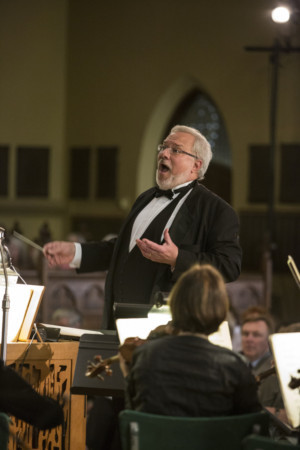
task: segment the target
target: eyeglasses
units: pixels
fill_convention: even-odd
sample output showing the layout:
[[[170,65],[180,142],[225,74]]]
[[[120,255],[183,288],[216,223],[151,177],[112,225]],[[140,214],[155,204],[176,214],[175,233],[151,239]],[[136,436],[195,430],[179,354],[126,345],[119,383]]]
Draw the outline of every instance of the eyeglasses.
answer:
[[[169,149],[171,154],[175,155],[184,154],[192,157],[196,159],[198,159],[199,158],[195,155],[185,151],[177,148],[173,146],[171,146],[167,144],[160,144],[157,149],[158,154],[166,149]]]

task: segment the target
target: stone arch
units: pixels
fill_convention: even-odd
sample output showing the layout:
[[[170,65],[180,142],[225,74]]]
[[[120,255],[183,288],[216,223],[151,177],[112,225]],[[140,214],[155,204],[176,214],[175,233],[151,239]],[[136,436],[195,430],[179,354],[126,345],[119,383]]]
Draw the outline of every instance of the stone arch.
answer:
[[[195,127],[204,134],[211,143],[214,155],[205,184],[215,192],[220,195],[229,202],[231,201],[231,154],[226,129],[222,115],[212,98],[200,87],[198,82],[190,78],[181,78],[170,87],[162,97],[158,103],[150,119],[143,138],[139,163],[137,187],[137,195],[154,184],[155,176],[156,161],[155,148],[162,138],[164,138],[172,126],[178,123]],[[213,135],[219,136],[219,145],[216,146],[216,139]],[[201,112],[202,118],[198,117]],[[217,127],[217,132],[213,129]]]

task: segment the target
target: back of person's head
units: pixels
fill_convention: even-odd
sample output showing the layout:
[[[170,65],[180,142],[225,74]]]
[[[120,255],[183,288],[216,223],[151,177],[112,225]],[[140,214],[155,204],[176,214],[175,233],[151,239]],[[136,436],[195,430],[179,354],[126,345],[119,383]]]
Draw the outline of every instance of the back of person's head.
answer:
[[[182,125],[176,125],[171,129],[170,134],[174,133],[179,132],[187,133],[193,135],[195,138],[193,149],[194,152],[197,157],[202,160],[202,165],[198,172],[198,178],[199,180],[203,179],[213,155],[212,154],[211,146],[207,140],[197,129],[190,127]]]
[[[177,330],[196,333],[202,333],[208,335],[216,331],[221,323],[225,320],[229,307],[229,303],[226,289],[224,281],[219,271],[210,265],[202,265],[196,264],[181,275],[171,291],[169,299],[170,308],[172,316],[173,325]]]
[[[268,328],[270,334],[274,333],[275,329],[275,325],[274,320],[272,316],[265,307],[259,306],[252,306],[243,312],[241,320],[242,325],[242,329],[245,323],[262,321],[265,322]]]

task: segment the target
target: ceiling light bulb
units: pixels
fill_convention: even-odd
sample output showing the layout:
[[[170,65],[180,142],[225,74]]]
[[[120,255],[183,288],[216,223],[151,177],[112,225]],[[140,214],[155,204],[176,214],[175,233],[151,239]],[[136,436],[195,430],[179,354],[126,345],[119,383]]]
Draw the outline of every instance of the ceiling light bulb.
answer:
[[[285,23],[289,21],[290,17],[290,12],[288,8],[286,7],[280,6],[282,7],[276,7],[272,12],[272,20],[277,23]]]

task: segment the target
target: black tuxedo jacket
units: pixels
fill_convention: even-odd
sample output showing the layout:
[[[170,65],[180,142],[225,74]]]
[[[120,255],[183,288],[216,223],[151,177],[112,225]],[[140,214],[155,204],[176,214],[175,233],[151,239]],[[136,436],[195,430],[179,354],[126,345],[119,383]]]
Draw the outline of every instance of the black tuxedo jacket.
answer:
[[[151,292],[149,292],[149,302],[156,291],[168,292],[181,274],[196,262],[211,264],[221,272],[227,282],[234,281],[240,275],[242,254],[239,242],[239,224],[237,215],[230,205],[198,182],[180,208],[170,228],[170,236],[172,240],[178,247],[179,251],[175,269],[170,277],[170,266],[165,264],[159,264],[156,279]],[[102,271],[108,269],[105,292],[106,308],[105,315],[107,320],[111,314],[113,301],[112,294],[114,267],[119,256],[120,244],[124,236],[126,224],[135,216],[150,202],[154,195],[155,188],[151,188],[140,195],[135,202],[117,238],[109,241],[82,244],[82,259],[81,266],[78,272]]]

